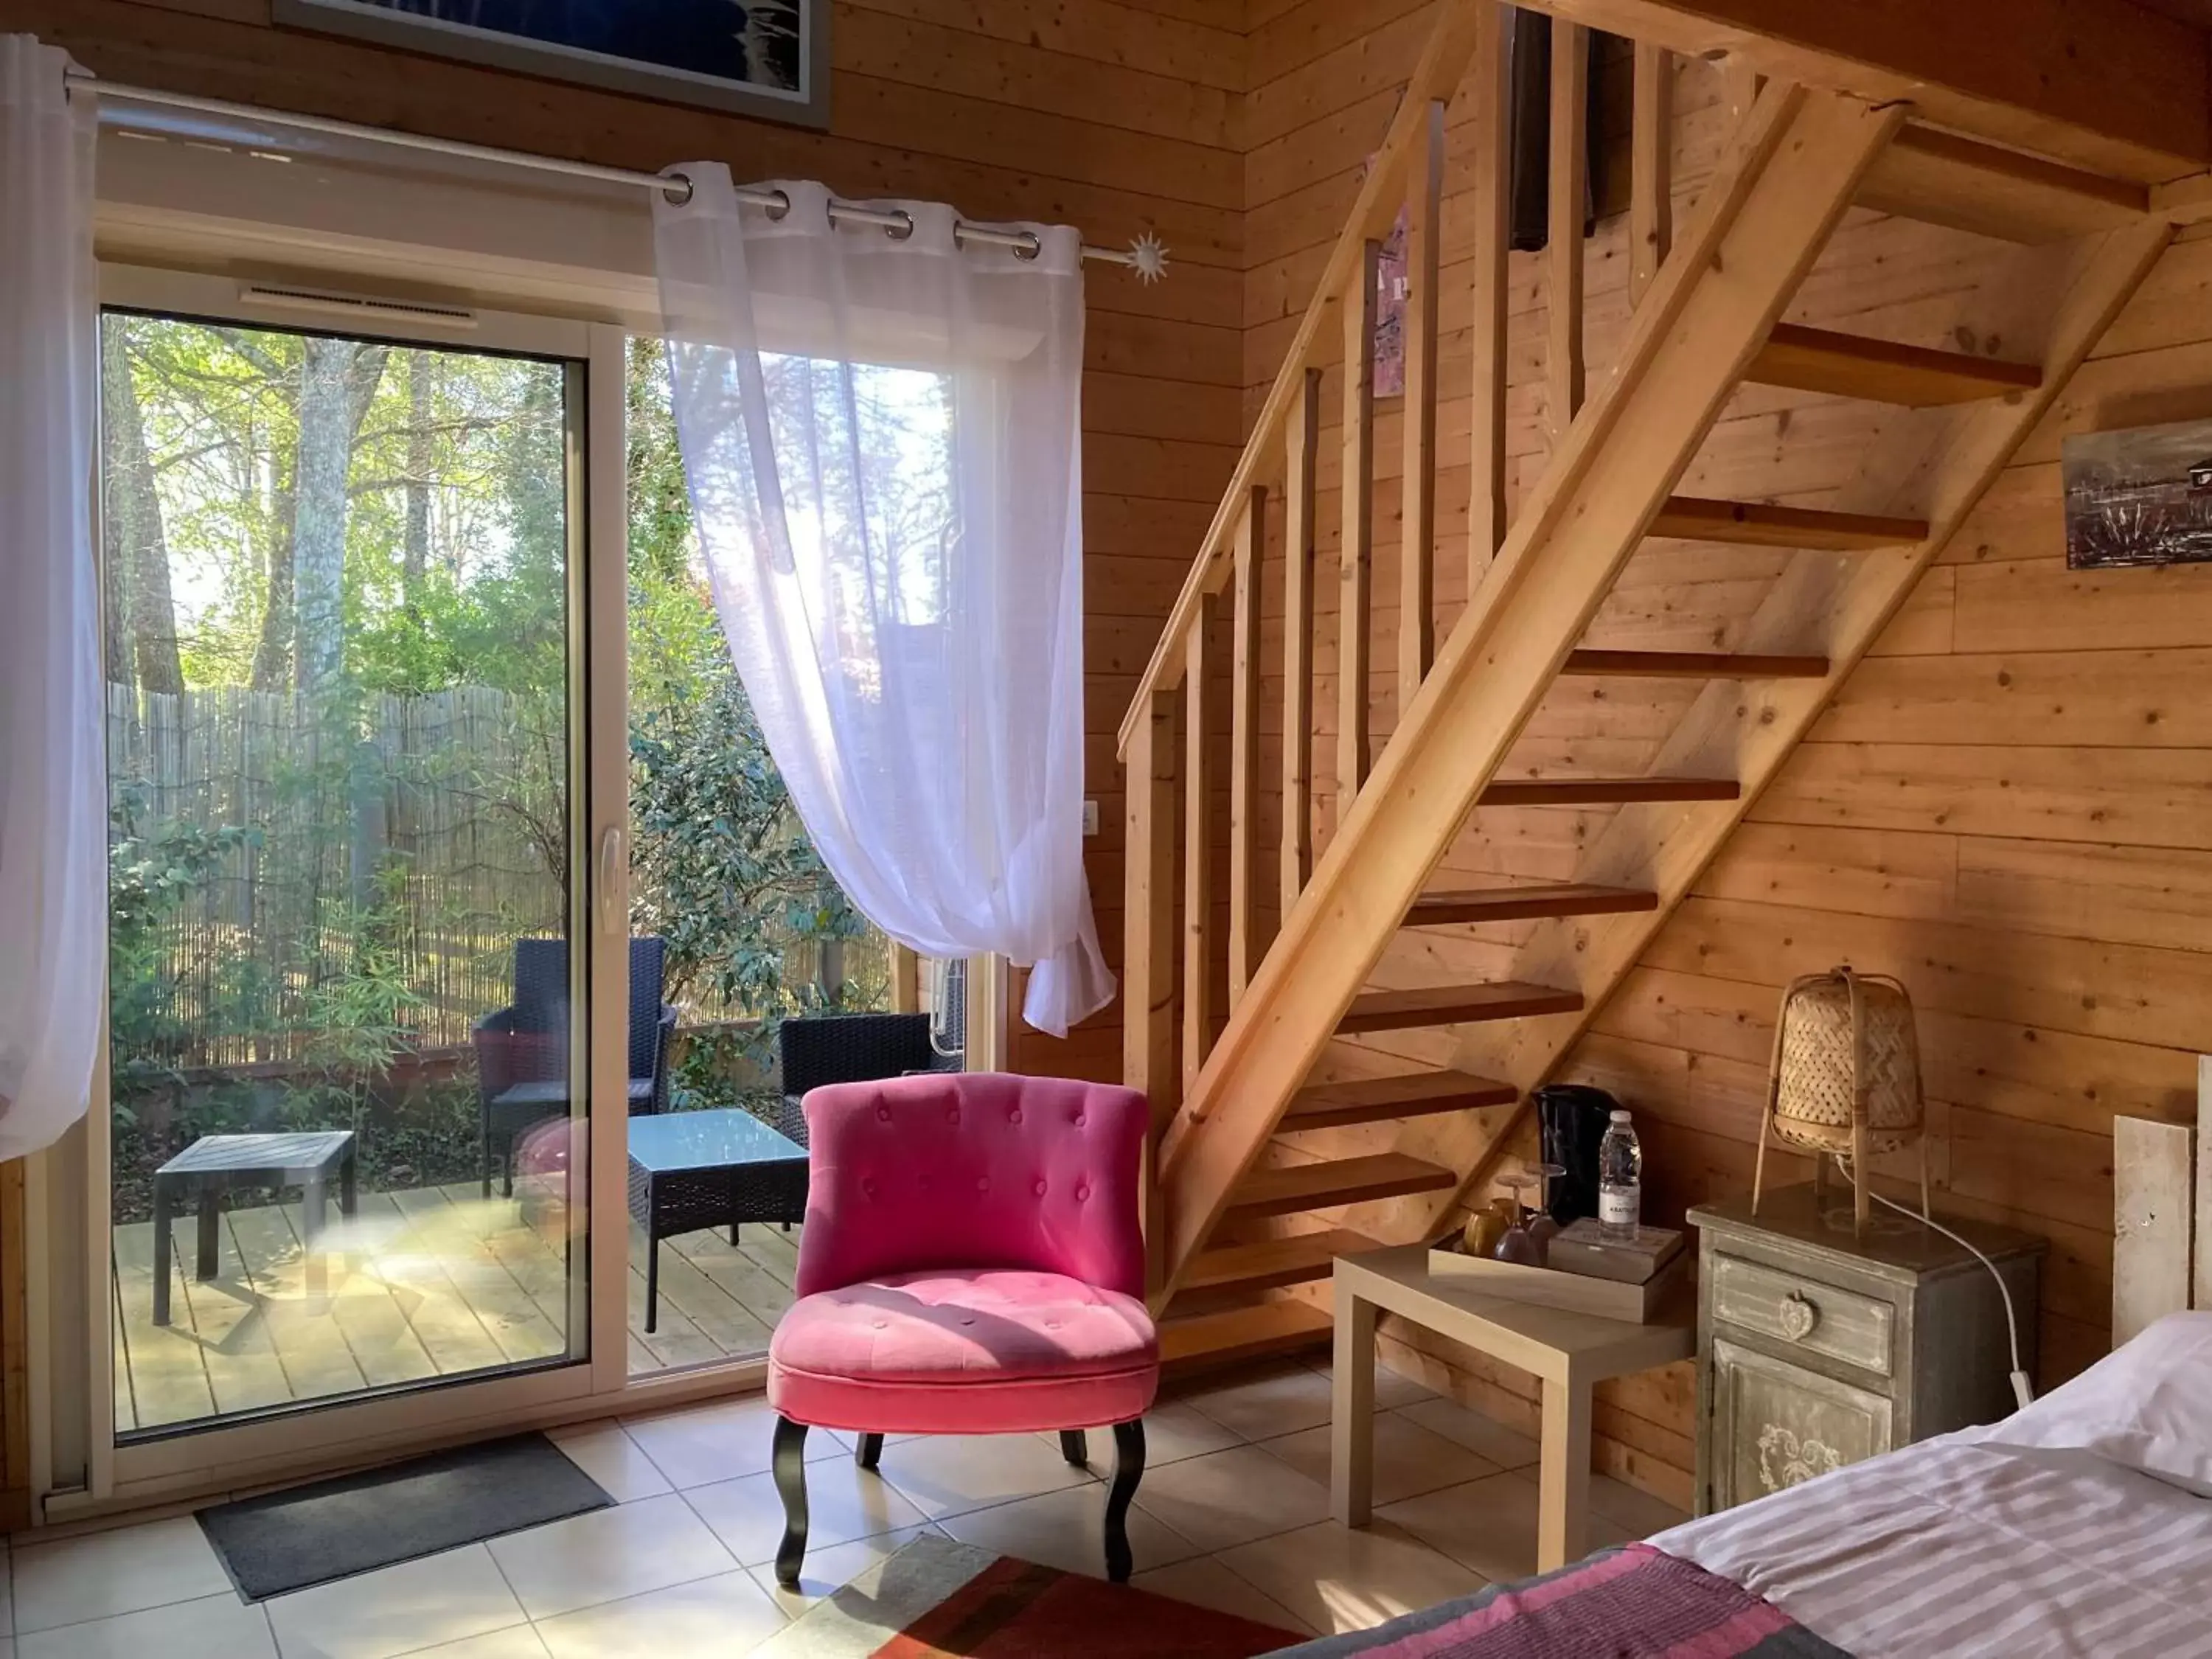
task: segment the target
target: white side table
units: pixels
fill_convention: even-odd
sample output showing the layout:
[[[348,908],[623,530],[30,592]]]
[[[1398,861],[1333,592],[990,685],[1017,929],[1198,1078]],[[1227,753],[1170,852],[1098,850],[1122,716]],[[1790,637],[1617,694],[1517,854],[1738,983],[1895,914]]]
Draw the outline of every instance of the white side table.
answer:
[[[1387,1310],[1540,1378],[1541,1402],[1538,1571],[1549,1572],[1584,1554],[1594,1384],[1687,1358],[1694,1352],[1693,1310],[1686,1297],[1679,1322],[1638,1324],[1476,1294],[1450,1279],[1431,1275],[1425,1247],[1407,1246],[1336,1259],[1334,1265],[1334,1344],[1331,1480],[1333,1514],[1345,1526],[1364,1526],[1371,1512],[1375,1330],[1377,1310]]]

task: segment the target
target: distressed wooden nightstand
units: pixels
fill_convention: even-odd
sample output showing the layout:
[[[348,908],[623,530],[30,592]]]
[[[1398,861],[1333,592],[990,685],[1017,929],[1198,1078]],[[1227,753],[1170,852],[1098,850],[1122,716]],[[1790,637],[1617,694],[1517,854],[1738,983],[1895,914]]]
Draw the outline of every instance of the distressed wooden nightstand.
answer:
[[[1854,1238],[1849,1194],[1826,1196],[1806,1184],[1769,1192],[1754,1218],[1748,1197],[1690,1210],[1687,1219],[1699,1232],[1698,1513],[1719,1510],[1917,1440],[2006,1415],[2014,1408],[2004,1307],[1995,1282],[1973,1255],[1935,1231],[1878,1206],[1864,1237]],[[2045,1241],[2005,1227],[1950,1218],[1936,1217],[1987,1255],[2003,1275],[2016,1309],[2023,1367],[2035,1372],[2039,1270]]]

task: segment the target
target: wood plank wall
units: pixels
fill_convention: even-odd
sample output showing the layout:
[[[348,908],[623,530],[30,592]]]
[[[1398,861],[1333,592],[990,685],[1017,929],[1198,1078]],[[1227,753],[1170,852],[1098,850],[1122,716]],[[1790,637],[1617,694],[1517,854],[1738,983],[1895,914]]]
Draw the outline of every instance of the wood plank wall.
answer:
[[[1747,1187],[1780,986],[1840,961],[1904,978],[1917,1001],[1942,1206],[2032,1229],[2052,1240],[2040,1337],[2045,1385],[2081,1370],[2108,1341],[2113,1114],[2188,1119],[2212,994],[2212,731],[2202,710],[2212,663],[2212,568],[2071,574],[2064,567],[2057,459],[2063,434],[2212,415],[2212,234],[2180,240],[2038,433],[1577,1049],[1565,1075],[1610,1087],[1638,1111],[1656,1218]],[[1245,404],[1256,405],[1419,47],[1429,10],[1411,0],[1255,0],[1246,123]],[[2031,341],[2051,260],[1961,234],[1855,210],[1791,311],[1793,320],[2003,356],[2007,336]],[[1686,492],[1829,507],[1861,506],[1913,453],[1923,416],[1752,387],[1733,403],[1685,482]],[[1782,555],[1655,542],[1633,559],[1589,643],[1657,649],[1729,649],[1782,566]],[[1695,689],[1576,681],[1548,697],[1509,764],[1513,772],[1641,771]],[[1437,626],[1448,629],[1464,603],[1468,329],[1466,202],[1448,193],[1444,219]],[[1600,1465],[1679,1503],[1689,1499],[1692,1388],[1686,1366],[1614,1388],[1598,1413]],[[1454,846],[1436,883],[1567,877],[1604,813],[1533,809],[1489,812]],[[1541,256],[1512,255],[1509,439],[1516,500],[1544,465]],[[1316,837],[1333,825],[1335,442],[1322,436]],[[1376,985],[1408,986],[1500,975],[1510,964],[1510,929],[1409,933],[1377,969]],[[1716,67],[1679,67],[1674,140],[1678,221],[1708,175],[1728,121]],[[1626,314],[1626,216],[1607,218],[1589,246],[1585,286],[1591,384],[1613,357]],[[1391,661],[1395,625],[1397,410],[1379,416],[1374,659]],[[1430,1342],[1396,1357],[1493,1412],[1533,1423],[1527,1382]],[[1331,1063],[1346,1074],[1448,1059],[1448,1034],[1339,1045]],[[1304,1138],[1289,1158],[1384,1149],[1388,1127]],[[1626,79],[1609,64],[1600,90],[1611,151],[1626,141]],[[1395,715],[1387,673],[1370,684],[1370,719],[1378,750]],[[1279,598],[1267,672],[1279,673]]]

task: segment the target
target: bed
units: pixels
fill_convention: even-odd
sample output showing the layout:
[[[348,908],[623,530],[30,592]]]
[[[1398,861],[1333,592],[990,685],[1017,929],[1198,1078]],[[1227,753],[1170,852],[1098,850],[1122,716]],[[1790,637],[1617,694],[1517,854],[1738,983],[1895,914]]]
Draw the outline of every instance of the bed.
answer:
[[[1410,1615],[1385,1626],[1285,1650],[1280,1659],[2183,1659],[2212,1654],[2212,1273],[2173,1275],[2170,1255],[2212,1230],[2212,1180],[2192,1181],[2193,1137],[2164,1133],[2158,1190],[2174,1195],[2154,1213],[2122,1170],[2115,1302],[2142,1330],[2084,1374],[2006,1420],[1922,1443],[1533,1579]]]

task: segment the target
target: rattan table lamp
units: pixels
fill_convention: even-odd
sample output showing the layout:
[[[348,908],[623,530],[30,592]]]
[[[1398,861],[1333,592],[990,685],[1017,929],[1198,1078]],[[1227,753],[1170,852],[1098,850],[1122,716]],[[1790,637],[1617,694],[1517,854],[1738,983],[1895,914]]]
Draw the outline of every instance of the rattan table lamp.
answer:
[[[1769,1135],[1814,1156],[1818,1185],[1831,1156],[1846,1160],[1853,1183],[1855,1231],[1863,1233],[1870,1212],[1869,1159],[1918,1143],[1923,1213],[1929,1203],[1928,1153],[1912,1006],[1905,988],[1892,977],[1858,974],[1846,965],[1826,973],[1800,977],[1786,987],[1778,1019],[1768,1100],[1762,1117],[1754,1176],[1753,1212],[1757,1212]]]

